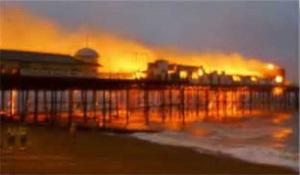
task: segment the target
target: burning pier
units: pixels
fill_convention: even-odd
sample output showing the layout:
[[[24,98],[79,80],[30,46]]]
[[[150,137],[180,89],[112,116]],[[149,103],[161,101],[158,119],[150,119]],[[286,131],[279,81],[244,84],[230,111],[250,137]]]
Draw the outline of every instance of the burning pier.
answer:
[[[30,69],[17,68],[10,64],[1,64],[1,90],[0,103],[1,119],[10,119],[24,122],[45,123],[52,125],[57,124],[68,126],[75,121],[85,126],[93,126],[106,128],[117,127],[127,127],[137,129],[147,128],[150,124],[160,122],[171,127],[178,127],[175,123],[184,123],[199,119],[206,120],[230,121],[242,116],[252,115],[264,111],[275,111],[282,110],[287,111],[298,110],[299,104],[299,88],[283,83],[284,74],[271,75],[266,78],[240,76],[237,80],[234,75],[230,75],[210,73],[205,73],[203,68],[187,67],[180,65],[166,65],[158,66],[159,71],[152,65],[153,70],[148,72],[153,78],[143,78],[125,79],[117,78],[111,79],[91,76],[85,77],[82,69],[96,66],[93,62],[82,64],[63,55],[40,54],[39,57],[47,58],[60,57],[60,70],[54,70],[52,74],[30,75]],[[67,63],[76,66],[67,71],[79,71],[76,77],[68,76],[58,76],[56,73],[63,69]],[[31,57],[35,53],[18,52],[14,51],[2,54],[1,59],[7,56],[11,59],[23,56]],[[38,62],[24,62],[27,64],[36,66]],[[35,67],[35,71],[39,71],[39,67]],[[208,78],[201,79],[205,74]],[[197,77],[193,74],[197,72]]]

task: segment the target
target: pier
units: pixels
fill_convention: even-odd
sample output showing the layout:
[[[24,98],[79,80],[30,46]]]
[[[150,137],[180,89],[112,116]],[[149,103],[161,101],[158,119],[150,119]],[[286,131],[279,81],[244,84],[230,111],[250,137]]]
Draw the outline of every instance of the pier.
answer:
[[[1,75],[1,118],[16,120],[21,122],[42,123],[54,125],[70,126],[74,120],[84,126],[91,126],[104,128],[125,126],[135,122],[146,126],[151,122],[167,122],[171,119],[178,120],[183,124],[191,117],[196,117],[201,116],[206,120],[229,120],[236,115],[245,115],[254,113],[260,110],[277,111],[284,111],[294,110],[298,111],[299,107],[299,88],[295,86],[277,85],[205,85],[193,84],[184,81],[176,82],[169,82],[149,80],[129,80],[113,79],[46,77],[40,77]]]

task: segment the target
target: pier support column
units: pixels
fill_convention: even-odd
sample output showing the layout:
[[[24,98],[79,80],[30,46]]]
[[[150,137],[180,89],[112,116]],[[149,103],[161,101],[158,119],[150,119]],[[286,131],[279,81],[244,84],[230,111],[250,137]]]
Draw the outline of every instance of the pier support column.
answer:
[[[165,122],[165,105],[166,107],[165,102],[166,104],[165,99],[165,89],[161,89],[160,92],[160,100],[161,102],[160,107],[160,111],[162,119],[162,122]]]
[[[204,92],[205,94],[204,93],[205,99],[205,116],[208,116],[209,112],[209,89],[207,88],[206,87]]]
[[[92,93],[92,103],[93,115],[93,119],[96,120],[97,112],[97,94],[96,90],[93,90]]]
[[[185,89],[184,87],[180,87],[180,113],[182,118],[182,122],[184,125],[185,121]]]
[[[13,89],[9,90],[10,97],[9,95],[10,101],[9,112],[9,116],[12,120],[13,116],[13,90],[11,90]]]
[[[287,106],[287,110],[292,104],[291,103],[291,92],[290,91],[286,91],[287,99],[287,101],[285,102]]]
[[[217,112],[217,116],[219,116],[219,111],[220,113],[219,109],[220,111],[220,92],[219,91],[221,90],[218,89],[214,91],[216,96],[216,104]]]
[[[130,97],[129,90],[127,87],[126,92],[126,124],[129,124],[129,120],[130,108]]]
[[[267,91],[267,109],[270,110],[271,110],[272,104],[270,103],[274,103],[272,101],[272,96],[273,98],[272,93],[270,90],[268,93]]]
[[[109,90],[108,94],[109,92],[109,96],[108,99],[109,97],[108,102],[108,112],[109,122],[111,122],[112,118],[112,90],[109,89],[108,92]]]
[[[49,114],[50,114],[49,117],[50,125],[53,125],[54,119],[53,120],[54,116],[54,92],[52,91],[50,91],[50,107],[49,111],[50,109]]]
[[[232,116],[234,114],[235,100],[236,96],[235,95],[235,90],[231,90],[231,104],[230,108],[231,114]]]
[[[21,122],[25,122],[25,118],[27,117],[27,111],[29,106],[28,105],[28,90],[22,90],[21,93],[21,107],[20,105],[21,109]]]
[[[68,126],[71,127],[71,124],[73,120],[73,105],[74,103],[73,90],[70,89],[69,92],[68,107]]]
[[[147,126],[149,123],[149,94],[148,89],[145,88],[144,91],[144,101],[143,99],[144,103],[144,109],[145,123]]]
[[[119,98],[119,92],[117,89],[115,92],[115,108],[117,119],[119,116],[119,101],[120,103]]]
[[[253,112],[252,111],[252,109],[253,105],[252,107],[253,103],[253,92],[250,88],[249,91],[249,103],[248,101],[249,109],[249,113]]]
[[[86,90],[82,90],[81,92],[81,96],[82,100],[81,98],[83,109],[83,120],[85,126],[87,123],[88,118],[86,117],[88,117],[87,112],[87,92]]]
[[[45,122],[48,121],[49,121],[49,117],[48,102],[47,91],[43,90],[43,102],[44,104],[43,105],[44,109],[43,110],[45,117]]]
[[[7,116],[11,118],[12,120],[13,116],[13,90],[12,89],[8,91],[9,93],[9,103],[8,110],[10,111],[7,112]]]
[[[172,117],[172,113],[173,103],[172,88],[173,87],[170,87],[169,90],[169,117]]]
[[[199,87],[196,87],[196,103],[195,101],[196,105],[196,114],[197,118],[199,115],[200,101],[200,94],[199,90],[200,92]]]
[[[39,92],[40,91],[36,90],[34,92],[34,122],[37,123],[38,121],[38,116],[39,102],[39,95],[38,97]]]
[[[19,121],[23,120],[22,119],[22,112],[23,100],[22,102],[23,96],[23,91],[21,90],[19,90],[19,94],[17,99],[18,103],[18,108],[17,106],[18,110],[17,114],[19,118]]]
[[[240,106],[240,107],[242,115],[245,113],[245,97],[244,90],[239,89],[241,90],[239,90],[240,96],[239,100]]]
[[[227,99],[228,101],[227,97],[228,99],[228,94],[226,93],[228,93],[227,89],[223,91],[223,112],[224,116],[227,116]]]
[[[56,105],[57,101],[57,97],[56,90],[52,90],[51,93],[51,106],[50,119],[51,117],[50,121],[50,125],[53,126],[56,122],[56,109],[57,103]]]
[[[105,90],[103,90],[102,93],[102,127],[104,128],[106,125],[105,126],[106,122],[106,97]]]
[[[259,105],[259,109],[264,109],[264,94],[262,90],[259,90],[258,93]]]
[[[5,97],[6,93],[5,95],[5,90],[1,90],[1,111],[4,116],[5,114],[5,105],[6,101]]]
[[[59,91],[60,93],[58,107],[58,114],[59,120],[62,120],[63,114],[63,109],[65,102],[64,104],[65,96],[64,98],[65,92],[66,91],[63,90]]]

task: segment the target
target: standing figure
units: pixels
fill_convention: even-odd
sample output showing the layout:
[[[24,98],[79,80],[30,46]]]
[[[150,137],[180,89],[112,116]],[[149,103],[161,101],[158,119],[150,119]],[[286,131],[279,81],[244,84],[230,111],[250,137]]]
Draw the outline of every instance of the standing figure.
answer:
[[[72,138],[75,138],[76,134],[77,127],[76,122],[72,121],[71,124],[69,131]]]
[[[28,139],[27,128],[23,127],[25,126],[20,126],[18,132],[19,130],[20,144],[20,150],[25,150],[27,147],[28,143]]]
[[[13,150],[14,147],[16,143],[16,132],[14,128],[10,127],[7,129],[7,143],[8,149],[9,151]]]

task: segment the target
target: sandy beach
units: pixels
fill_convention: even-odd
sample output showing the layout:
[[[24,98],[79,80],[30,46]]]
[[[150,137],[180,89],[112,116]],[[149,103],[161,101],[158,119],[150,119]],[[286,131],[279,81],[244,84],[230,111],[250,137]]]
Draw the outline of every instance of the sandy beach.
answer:
[[[131,174],[136,173],[166,173],[171,174],[180,173],[189,174],[193,173],[200,174],[297,174],[297,172],[284,168],[275,166],[254,164],[222,156],[203,154],[199,153],[187,148],[162,145],[147,142],[130,137],[130,134],[115,134],[104,132],[97,130],[83,130],[77,131],[75,136],[71,136],[68,130],[60,128],[45,126],[27,126],[28,130],[29,146],[25,151],[19,150],[18,146],[14,147],[13,151],[7,151],[5,143],[7,126],[16,126],[16,124],[1,123],[1,173],[27,173],[31,174],[52,173],[95,173],[99,174],[104,173],[112,173],[116,174],[125,173]]]

